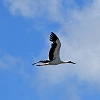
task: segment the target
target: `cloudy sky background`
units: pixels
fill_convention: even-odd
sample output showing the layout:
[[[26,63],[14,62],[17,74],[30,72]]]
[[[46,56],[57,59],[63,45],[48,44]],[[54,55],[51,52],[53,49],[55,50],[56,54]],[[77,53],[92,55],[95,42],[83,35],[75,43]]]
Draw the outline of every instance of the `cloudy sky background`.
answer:
[[[99,34],[100,28],[100,0],[68,0],[70,1],[62,0],[43,0],[45,1],[37,0],[1,0],[0,3],[0,81],[0,99],[3,100],[100,100],[100,63],[99,65],[100,57],[100,32]],[[54,66],[42,67],[43,68],[32,66],[32,63],[36,61],[48,58],[48,52],[51,45],[49,40],[49,36],[51,31],[55,32],[60,39],[62,44],[60,56],[62,60],[66,61],[67,60],[71,60],[77,63],[76,65],[70,65],[70,64]]]

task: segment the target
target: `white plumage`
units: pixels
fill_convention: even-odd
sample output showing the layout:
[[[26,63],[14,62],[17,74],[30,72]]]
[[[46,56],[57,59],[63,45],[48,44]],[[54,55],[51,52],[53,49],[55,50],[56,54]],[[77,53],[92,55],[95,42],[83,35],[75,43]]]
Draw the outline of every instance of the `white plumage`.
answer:
[[[37,66],[41,66],[52,65],[56,65],[64,63],[66,63],[77,64],[69,60],[64,62],[63,60],[62,62],[59,56],[60,51],[61,43],[58,37],[52,32],[51,31],[50,40],[52,42],[50,51],[49,52],[49,60],[40,60],[39,62],[32,64],[32,65],[37,64],[37,65]],[[42,64],[38,64],[36,63],[44,63]]]

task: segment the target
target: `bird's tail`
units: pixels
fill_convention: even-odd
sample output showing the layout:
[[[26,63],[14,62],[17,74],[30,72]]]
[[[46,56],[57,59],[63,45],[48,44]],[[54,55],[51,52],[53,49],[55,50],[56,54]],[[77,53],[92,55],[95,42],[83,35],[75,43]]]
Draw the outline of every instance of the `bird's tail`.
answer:
[[[51,61],[49,60],[39,60],[41,61],[31,64],[34,65],[38,63],[47,63]]]
[[[34,65],[40,62],[36,62],[36,63],[31,64]]]

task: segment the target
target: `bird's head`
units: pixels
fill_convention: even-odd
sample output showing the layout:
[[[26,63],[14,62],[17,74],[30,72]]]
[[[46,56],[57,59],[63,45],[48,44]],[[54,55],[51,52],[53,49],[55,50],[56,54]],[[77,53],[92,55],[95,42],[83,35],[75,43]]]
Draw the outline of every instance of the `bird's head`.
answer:
[[[65,62],[68,63],[75,64],[77,63],[70,61],[72,60],[68,60],[68,61]]]

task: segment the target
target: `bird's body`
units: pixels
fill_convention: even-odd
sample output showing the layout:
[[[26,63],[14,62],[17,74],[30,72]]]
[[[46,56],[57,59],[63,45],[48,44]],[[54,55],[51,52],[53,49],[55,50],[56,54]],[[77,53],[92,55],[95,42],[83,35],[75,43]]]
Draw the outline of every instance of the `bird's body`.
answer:
[[[39,64],[36,66],[41,66],[52,65],[56,65],[64,63],[68,63],[77,64],[71,61],[69,61],[69,60],[64,62],[62,61],[61,60],[59,56],[60,51],[61,43],[58,37],[52,32],[51,31],[50,40],[52,42],[50,51],[49,52],[49,60],[42,60],[38,62],[33,64],[33,65],[39,63],[45,63],[43,64]]]
[[[57,58],[49,62],[50,65],[57,65],[62,63],[63,62],[59,59],[61,58]]]

